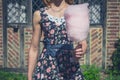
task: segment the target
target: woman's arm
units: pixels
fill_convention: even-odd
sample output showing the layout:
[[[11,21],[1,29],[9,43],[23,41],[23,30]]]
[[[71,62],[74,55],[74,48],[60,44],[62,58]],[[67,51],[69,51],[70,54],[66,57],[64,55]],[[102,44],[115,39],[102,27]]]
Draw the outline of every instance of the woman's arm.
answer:
[[[75,49],[75,55],[77,58],[81,58],[84,53],[86,52],[87,46],[87,42],[88,41],[84,40],[80,42],[79,43]],[[82,48],[80,47],[78,46],[82,46]]]
[[[41,28],[39,22],[41,19],[40,15],[40,11],[35,11],[33,17],[33,29],[32,40],[29,52],[29,56],[28,59],[29,57],[28,61],[29,59],[28,64],[28,80],[32,80],[32,76],[34,69],[37,59],[38,54],[39,42],[39,41],[41,37]]]

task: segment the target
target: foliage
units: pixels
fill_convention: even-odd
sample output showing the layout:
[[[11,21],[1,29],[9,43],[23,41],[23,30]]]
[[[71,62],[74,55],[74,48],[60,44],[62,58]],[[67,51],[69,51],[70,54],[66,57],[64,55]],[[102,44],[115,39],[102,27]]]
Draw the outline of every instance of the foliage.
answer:
[[[10,72],[0,71],[0,80],[27,80],[27,78],[24,74],[20,73],[16,73]]]
[[[100,71],[101,69],[94,65],[82,65],[81,67],[83,71],[83,74],[86,80],[100,80]]]
[[[106,75],[109,75],[103,80],[120,80],[120,75],[116,75],[116,72],[110,70],[106,71],[110,73]]]
[[[120,39],[117,39],[119,40],[115,43],[114,47],[116,48],[111,57],[111,58],[113,65],[114,66],[108,66],[108,68],[105,72],[105,74],[109,75],[103,80],[120,80]]]
[[[112,75],[110,74],[109,76],[104,79],[105,80],[120,80],[120,76]]]
[[[113,53],[112,57],[111,57],[113,65],[112,70],[113,71],[116,73],[120,73],[120,39],[115,43],[115,47],[116,49]]]

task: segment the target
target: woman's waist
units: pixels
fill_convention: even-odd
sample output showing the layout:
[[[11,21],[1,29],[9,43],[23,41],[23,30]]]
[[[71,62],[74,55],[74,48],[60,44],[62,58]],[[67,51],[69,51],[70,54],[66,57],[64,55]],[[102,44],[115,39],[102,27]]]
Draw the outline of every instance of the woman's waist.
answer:
[[[73,44],[44,44],[44,47],[48,49],[60,49],[65,50],[69,50],[73,49]]]
[[[55,37],[51,38],[46,37],[43,39],[43,43],[48,44],[72,44],[72,41],[68,40],[68,38],[53,38]]]

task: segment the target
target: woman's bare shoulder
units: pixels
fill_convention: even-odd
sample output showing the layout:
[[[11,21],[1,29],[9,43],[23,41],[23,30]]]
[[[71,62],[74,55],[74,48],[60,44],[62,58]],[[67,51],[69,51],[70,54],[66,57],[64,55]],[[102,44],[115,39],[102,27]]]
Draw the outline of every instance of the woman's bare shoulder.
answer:
[[[33,15],[33,23],[38,23],[41,19],[41,17],[40,12],[41,14],[40,10],[36,10]]]
[[[33,16],[36,17],[38,17],[39,19],[41,11],[39,10],[37,10],[35,11]]]

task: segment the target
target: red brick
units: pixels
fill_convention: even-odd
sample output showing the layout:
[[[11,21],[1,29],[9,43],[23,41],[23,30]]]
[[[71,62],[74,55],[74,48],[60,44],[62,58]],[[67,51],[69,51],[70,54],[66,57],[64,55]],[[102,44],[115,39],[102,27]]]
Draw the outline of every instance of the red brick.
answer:
[[[111,16],[108,18],[113,19],[120,19],[119,16]]]
[[[116,2],[111,2],[110,5],[115,6],[119,6],[120,3]]]
[[[117,2],[119,0],[108,0],[108,2]]]

